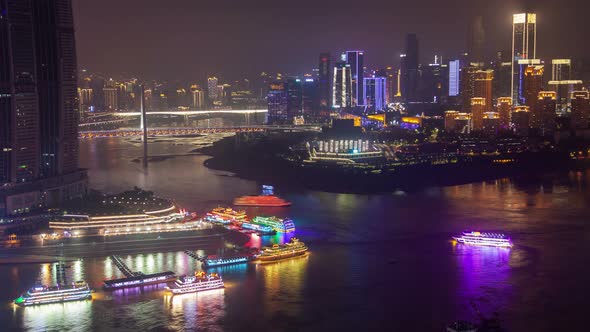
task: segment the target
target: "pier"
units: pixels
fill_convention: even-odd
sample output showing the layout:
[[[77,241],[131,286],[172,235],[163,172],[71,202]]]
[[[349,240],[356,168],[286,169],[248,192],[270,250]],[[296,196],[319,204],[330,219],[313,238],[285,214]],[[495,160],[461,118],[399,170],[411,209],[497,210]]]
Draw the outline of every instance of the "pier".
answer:
[[[190,257],[194,259],[199,261],[203,261],[205,258],[205,256],[199,256],[196,252],[188,250],[184,250],[184,253],[188,255]]]
[[[124,263],[120,257],[116,255],[112,255],[111,258],[119,270],[127,277],[139,276],[143,274],[142,272],[137,272],[131,271],[131,269]]]

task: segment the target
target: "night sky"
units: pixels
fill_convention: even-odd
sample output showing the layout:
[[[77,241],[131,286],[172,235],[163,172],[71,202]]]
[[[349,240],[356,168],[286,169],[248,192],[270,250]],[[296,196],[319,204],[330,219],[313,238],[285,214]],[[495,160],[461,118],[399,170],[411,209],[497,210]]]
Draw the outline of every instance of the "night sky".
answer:
[[[470,23],[477,14],[483,16],[486,39],[486,54],[491,55],[497,50],[510,50],[511,14],[529,7],[538,17],[538,57],[546,60],[559,57],[590,58],[588,0],[537,0],[528,5],[518,0],[416,0],[406,1],[384,0],[278,0],[245,1],[223,0],[208,1],[196,0],[73,0],[76,26],[79,67],[111,75],[126,73],[152,79],[181,80],[201,80],[205,75],[214,74],[228,80],[253,75],[262,71],[297,73],[310,72],[317,64],[318,52],[329,51],[335,55],[346,49],[362,49],[366,51],[365,63],[369,67],[397,66],[406,33],[413,32],[419,35],[421,62],[430,63],[434,54],[441,54],[446,58],[454,56],[467,47],[467,34]]]

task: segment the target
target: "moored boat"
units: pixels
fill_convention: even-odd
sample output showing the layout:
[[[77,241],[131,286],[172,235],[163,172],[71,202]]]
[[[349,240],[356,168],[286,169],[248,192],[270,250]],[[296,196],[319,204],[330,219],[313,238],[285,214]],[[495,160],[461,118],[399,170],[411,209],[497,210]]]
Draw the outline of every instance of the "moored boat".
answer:
[[[150,274],[139,274],[129,277],[121,278],[117,279],[105,280],[104,283],[103,288],[107,290],[122,289],[120,288],[138,287],[148,285],[160,284],[169,282],[174,281],[176,278],[175,272],[167,271],[165,272]]]
[[[168,290],[174,295],[198,292],[216,289],[224,288],[222,277],[215,273],[207,274],[203,271],[199,272],[196,272],[194,276],[182,276],[178,278],[175,282],[169,285]]]
[[[291,202],[285,200],[276,196],[272,195],[261,195],[257,196],[245,196],[239,197],[234,200],[233,204],[237,206],[251,206],[272,207],[286,207],[291,205]]]
[[[46,286],[36,286],[32,288],[15,300],[14,303],[20,306],[27,306],[74,301],[92,299],[91,291],[87,283],[83,281],[78,281],[68,285],[58,285],[50,287]]]
[[[273,216],[269,217],[263,216],[257,216],[252,219],[250,223],[254,224],[266,226],[270,226],[274,230],[277,232],[286,233],[295,232],[295,226],[292,220],[288,218],[283,218],[283,219]]]

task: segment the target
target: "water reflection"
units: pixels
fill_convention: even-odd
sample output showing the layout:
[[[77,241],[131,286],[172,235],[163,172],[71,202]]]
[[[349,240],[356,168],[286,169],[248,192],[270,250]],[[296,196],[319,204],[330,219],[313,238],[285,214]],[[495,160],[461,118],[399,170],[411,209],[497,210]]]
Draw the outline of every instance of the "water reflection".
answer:
[[[79,330],[81,326],[91,326],[92,318],[92,310],[93,301],[77,301],[73,302],[50,304],[21,308],[17,308],[17,311],[22,310],[23,327],[25,330],[42,331],[46,331],[50,326],[50,330],[59,331]]]
[[[456,296],[461,301],[465,301],[465,307],[470,307],[470,302],[474,302],[482,312],[493,312],[506,305],[511,292],[512,285],[508,282],[511,273],[510,260],[512,249],[486,246],[472,246],[454,243],[452,251],[456,260],[459,274],[457,280],[458,284]]]
[[[167,313],[169,318],[168,329],[179,331],[187,329],[206,330],[210,331],[221,330],[219,325],[225,312],[224,289],[217,289],[202,292],[174,295],[166,294],[164,297],[164,306],[168,311]]]
[[[264,297],[265,314],[271,317],[277,315],[282,315],[285,313],[289,315],[299,315],[303,310],[303,288],[305,284],[306,274],[309,256],[306,255],[272,263],[260,264],[256,264],[256,271],[261,274],[265,290]]]

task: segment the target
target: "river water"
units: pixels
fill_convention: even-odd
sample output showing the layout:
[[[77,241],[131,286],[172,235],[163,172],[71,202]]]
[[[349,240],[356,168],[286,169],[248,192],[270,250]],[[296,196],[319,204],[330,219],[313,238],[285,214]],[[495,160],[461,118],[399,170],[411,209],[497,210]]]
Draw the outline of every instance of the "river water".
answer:
[[[496,311],[508,331],[583,331],[590,286],[587,278],[590,274],[590,172],[564,172],[529,179],[507,179],[443,188],[432,188],[410,193],[399,192],[376,195],[344,194],[276,188],[278,194],[294,203],[289,209],[249,209],[250,214],[264,213],[290,216],[296,224],[296,236],[310,246],[310,256],[264,265],[238,265],[217,269],[226,282],[226,289],[171,298],[160,288],[126,290],[113,293],[97,292],[93,301],[20,308],[13,306],[10,301],[38,281],[49,284],[57,281],[52,264],[0,265],[0,322],[5,328],[41,331],[131,330],[278,331],[444,331],[446,324],[458,319],[477,320],[473,304],[487,317]],[[202,213],[221,204],[230,204],[235,196],[258,193],[261,184],[205,168],[202,164],[208,157],[199,155],[180,156],[152,161],[146,171],[134,158],[141,156],[141,145],[126,140],[114,138],[82,141],[80,148],[81,166],[89,169],[91,187],[108,192],[117,192],[137,186],[174,199],[188,210]],[[199,265],[181,251],[163,251],[123,256],[130,268],[147,273],[168,270],[183,274],[199,269]],[[516,244],[512,249],[478,248],[453,245],[449,240],[452,235],[468,229],[502,231],[510,234]],[[103,279],[122,276],[108,257],[93,257],[71,263],[66,275],[72,279],[84,279],[97,289]],[[152,143],[150,153],[160,155],[184,154],[195,147],[190,139]],[[252,238],[253,245],[285,241],[280,236],[268,238]]]

